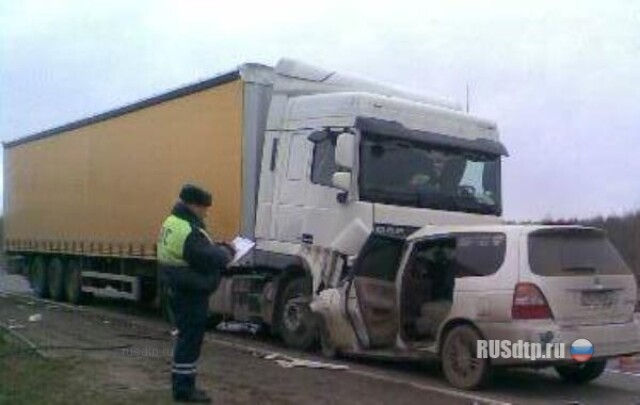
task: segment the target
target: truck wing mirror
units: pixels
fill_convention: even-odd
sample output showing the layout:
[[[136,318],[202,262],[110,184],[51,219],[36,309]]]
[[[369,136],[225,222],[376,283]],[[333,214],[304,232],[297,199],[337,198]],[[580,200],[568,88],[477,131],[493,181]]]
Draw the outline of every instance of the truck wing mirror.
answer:
[[[347,172],[335,172],[332,177],[333,186],[345,192],[349,192],[351,188],[351,173]]]
[[[348,133],[341,133],[337,138],[335,152],[335,161],[337,166],[347,171],[352,171],[354,167],[355,163],[355,146],[356,148],[355,138],[354,134]]]

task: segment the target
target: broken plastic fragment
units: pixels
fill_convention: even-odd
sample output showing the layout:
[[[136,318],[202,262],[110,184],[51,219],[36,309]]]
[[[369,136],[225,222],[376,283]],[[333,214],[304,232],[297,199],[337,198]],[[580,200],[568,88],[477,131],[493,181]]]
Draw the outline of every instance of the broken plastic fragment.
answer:
[[[31,322],[38,322],[42,320],[42,315],[40,314],[34,314],[30,316],[29,315],[28,321]]]

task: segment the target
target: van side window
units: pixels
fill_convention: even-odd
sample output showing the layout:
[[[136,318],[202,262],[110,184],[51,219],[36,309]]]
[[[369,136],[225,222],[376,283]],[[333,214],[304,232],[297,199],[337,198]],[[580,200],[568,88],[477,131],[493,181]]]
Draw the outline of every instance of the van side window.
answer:
[[[335,157],[336,137],[332,136],[327,136],[321,140],[314,143],[313,160],[311,174],[311,182],[319,185],[328,186],[333,186],[332,179],[334,173],[336,169]]]
[[[457,278],[465,277],[484,276],[490,275],[496,273],[503,263],[505,258],[506,248],[506,235],[502,233],[460,233],[454,235],[456,239],[455,261],[456,273]]]

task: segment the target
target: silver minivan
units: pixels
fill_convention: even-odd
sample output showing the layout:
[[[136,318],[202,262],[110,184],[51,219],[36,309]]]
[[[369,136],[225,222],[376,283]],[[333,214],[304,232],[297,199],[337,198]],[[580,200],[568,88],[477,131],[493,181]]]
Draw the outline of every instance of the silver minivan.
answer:
[[[322,289],[312,302],[311,309],[319,315],[322,351],[326,355],[344,354],[418,360],[436,357],[441,361],[444,374],[452,385],[466,389],[480,388],[487,380],[493,368],[511,366],[544,367],[554,366],[561,378],[574,383],[583,383],[595,379],[603,372],[608,358],[640,352],[640,323],[633,315],[638,301],[637,280],[601,229],[576,226],[475,225],[454,227],[427,226],[405,238],[372,233],[364,244],[358,256],[345,266],[345,273],[334,287]],[[509,346],[524,342],[554,349],[543,358],[515,356],[515,352],[499,352],[505,343]],[[590,361],[579,362],[572,358],[571,344],[580,339],[588,340],[592,346]],[[485,356],[479,353],[479,341],[501,346]]]

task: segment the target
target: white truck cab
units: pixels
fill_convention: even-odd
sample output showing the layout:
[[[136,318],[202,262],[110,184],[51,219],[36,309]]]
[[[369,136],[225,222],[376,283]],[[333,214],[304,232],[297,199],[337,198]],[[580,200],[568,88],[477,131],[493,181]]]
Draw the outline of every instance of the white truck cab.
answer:
[[[357,79],[347,78],[286,60],[277,66],[262,155],[255,232],[257,250],[306,257],[312,254],[317,258],[319,251],[336,252],[354,240],[354,233],[368,234],[371,230],[405,236],[426,225],[491,224],[501,223],[500,159],[507,154],[494,123],[461,112],[456,105],[406,93]],[[321,270],[313,267],[311,257],[306,260],[312,274],[320,275]],[[357,254],[358,246],[353,246],[342,252],[348,256]],[[314,286],[318,285],[320,277],[314,277]]]

